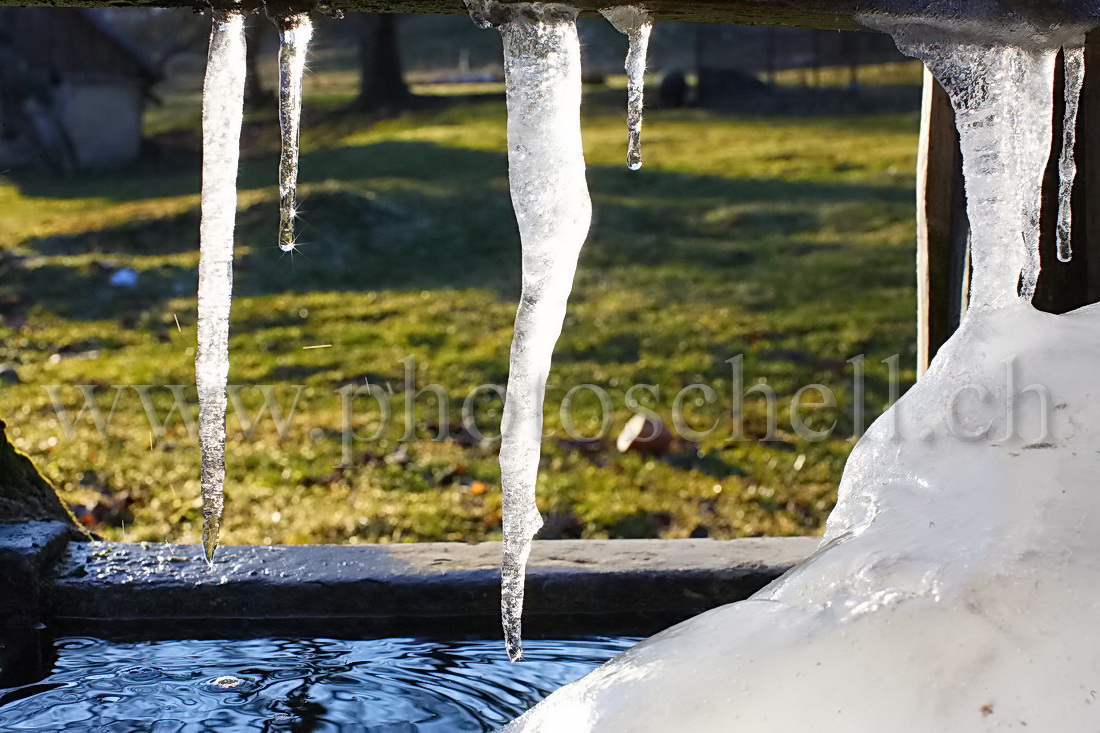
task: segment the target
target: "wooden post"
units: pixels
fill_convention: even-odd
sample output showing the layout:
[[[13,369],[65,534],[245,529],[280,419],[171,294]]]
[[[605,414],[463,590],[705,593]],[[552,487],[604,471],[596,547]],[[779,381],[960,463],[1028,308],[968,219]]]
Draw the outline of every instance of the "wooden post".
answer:
[[[1086,285],[1087,303],[1100,302],[1100,207],[1096,204],[1100,195],[1100,31],[1094,31],[1087,36],[1085,50],[1086,73],[1078,117],[1076,154],[1078,171],[1073,197],[1074,217],[1075,226],[1073,230],[1075,258],[1079,257],[1085,262],[1088,275]]]
[[[1064,66],[1060,57],[1056,69],[1053,123],[1055,134],[1044,183],[1041,225],[1042,234],[1040,250],[1042,267],[1034,301],[1036,307],[1049,312],[1062,313],[1100,300],[1100,211],[1088,202],[1100,195],[1100,111],[1100,72],[1094,70],[1100,62],[1100,33],[1092,32],[1086,40],[1086,75],[1078,112],[1075,154],[1078,171],[1072,194],[1072,235],[1073,259],[1068,264],[1058,261],[1055,253],[1058,200],[1058,164],[1061,148],[1064,108]]]
[[[937,351],[956,329],[966,306],[969,278],[969,226],[966,213],[961,149],[952,106],[945,91],[926,68],[924,76],[922,114],[917,163],[917,262],[918,376],[922,374]]]
[[[966,306],[968,228],[961,179],[961,156],[953,112],[944,92],[926,70],[918,167],[918,236],[917,240],[918,302],[918,374],[922,373],[940,346],[953,333]],[[1089,34],[1086,40],[1086,75],[1078,112],[1075,154],[1078,171],[1072,194],[1072,232],[1073,260],[1067,264],[1059,261],[1055,254],[1059,180],[1058,165],[1061,151],[1064,110],[1064,64],[1060,56],[1056,68],[1052,117],[1053,134],[1051,153],[1044,179],[1040,248],[1041,270],[1033,303],[1038,309],[1053,313],[1063,313],[1100,300],[1100,206],[1088,203],[1100,196],[1100,70],[1100,31]]]

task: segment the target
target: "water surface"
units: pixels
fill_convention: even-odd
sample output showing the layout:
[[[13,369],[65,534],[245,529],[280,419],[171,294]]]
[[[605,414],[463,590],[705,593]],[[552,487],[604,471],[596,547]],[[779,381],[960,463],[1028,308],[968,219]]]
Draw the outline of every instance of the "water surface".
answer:
[[[509,664],[500,640],[453,641],[447,642],[412,639],[387,639],[363,641],[282,638],[213,640],[170,640],[122,642],[82,637],[62,637],[56,641],[58,659],[51,674],[35,684],[0,691],[0,731],[108,731],[112,733],[197,733],[201,731],[362,731],[386,733],[490,731],[510,720],[564,684],[577,679],[638,640],[626,637],[602,637],[577,640],[530,640],[525,646],[525,661]]]

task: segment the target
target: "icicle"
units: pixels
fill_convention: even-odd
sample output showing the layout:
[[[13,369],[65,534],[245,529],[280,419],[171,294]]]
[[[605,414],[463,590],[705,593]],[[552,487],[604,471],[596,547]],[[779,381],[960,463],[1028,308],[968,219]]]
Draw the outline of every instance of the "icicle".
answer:
[[[946,23],[942,26],[928,21],[867,15],[861,21],[892,34],[900,50],[925,62],[951,98],[961,139],[970,224],[973,271],[969,313],[1011,304],[1018,297],[1031,301],[1039,273],[1039,217],[1041,202],[1041,182],[1049,159],[1052,130],[1050,111],[1056,50],[1045,44],[995,45],[970,39]]]
[[[207,561],[211,563],[217,546],[223,506],[226,387],[229,366],[228,338],[233,272],[233,235],[237,200],[236,185],[246,72],[244,18],[242,11],[214,9],[203,95],[203,148],[198,299],[198,344],[196,362],[196,380],[200,409],[199,434],[202,462],[201,485],[203,505],[203,544]]]
[[[280,216],[279,229],[279,248],[285,252],[295,249],[294,222],[297,216],[296,205],[296,194],[299,152],[300,122],[302,103],[302,84],[307,48],[313,33],[312,21],[307,13],[298,13],[275,19],[280,35],[279,70],[279,114],[281,137],[281,151],[279,165]]]
[[[653,23],[649,15],[643,8],[636,6],[618,6],[601,10],[601,14],[619,31],[628,37],[629,46],[625,64],[628,80],[628,110],[627,114],[628,142],[627,165],[632,170],[638,170],[642,167],[641,146],[641,132],[644,104],[644,76],[648,45]]]
[[[1077,170],[1074,155],[1076,140],[1076,129],[1079,101],[1084,79],[1085,64],[1084,51],[1084,38],[1064,47],[1065,109],[1063,128],[1063,142],[1059,165],[1059,203],[1057,225],[1057,257],[1062,262],[1069,262],[1072,258],[1072,243],[1071,239],[1072,219],[1071,201],[1074,182]]]
[[[591,214],[580,132],[581,72],[575,8],[552,4],[499,5],[491,2],[470,6],[472,18],[481,26],[498,25],[504,41],[509,175],[512,200],[521,236],[523,277],[521,302],[517,313],[502,426],[501,466],[504,509],[504,543],[502,569],[502,613],[507,652],[513,661],[522,657],[521,628],[524,574],[533,536],[542,524],[535,500],[543,417],[542,404],[554,346],[560,334],[579,253],[588,232]]]

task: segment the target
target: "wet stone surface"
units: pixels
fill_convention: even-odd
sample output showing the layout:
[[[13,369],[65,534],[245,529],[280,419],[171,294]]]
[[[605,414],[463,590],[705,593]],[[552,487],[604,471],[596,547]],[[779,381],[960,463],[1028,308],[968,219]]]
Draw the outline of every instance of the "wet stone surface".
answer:
[[[324,629],[379,633],[496,633],[498,624],[500,544],[431,543],[383,546],[228,546],[221,549],[213,566],[205,564],[199,546],[74,542],[43,589],[43,614],[55,624],[78,628],[122,622],[134,626],[189,628],[191,634],[213,624],[302,625],[317,621]],[[528,583],[527,615],[533,632],[551,633],[564,627],[586,634],[626,626],[621,633],[653,631],[710,608],[747,597],[816,549],[815,538],[763,538],[728,541],[680,540],[536,541]]]

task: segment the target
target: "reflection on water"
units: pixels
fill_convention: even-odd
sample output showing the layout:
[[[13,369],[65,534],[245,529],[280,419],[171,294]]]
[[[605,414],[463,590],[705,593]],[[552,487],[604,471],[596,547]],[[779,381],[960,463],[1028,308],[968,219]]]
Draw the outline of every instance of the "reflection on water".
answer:
[[[92,638],[66,637],[57,640],[58,660],[51,675],[32,685],[0,691],[0,731],[108,731],[115,733],[230,731],[366,731],[378,733],[490,731],[510,720],[559,687],[583,675],[637,641],[623,637],[528,642],[524,662],[510,665],[499,640],[446,642],[405,639],[354,641],[321,639],[182,640],[121,643]]]

